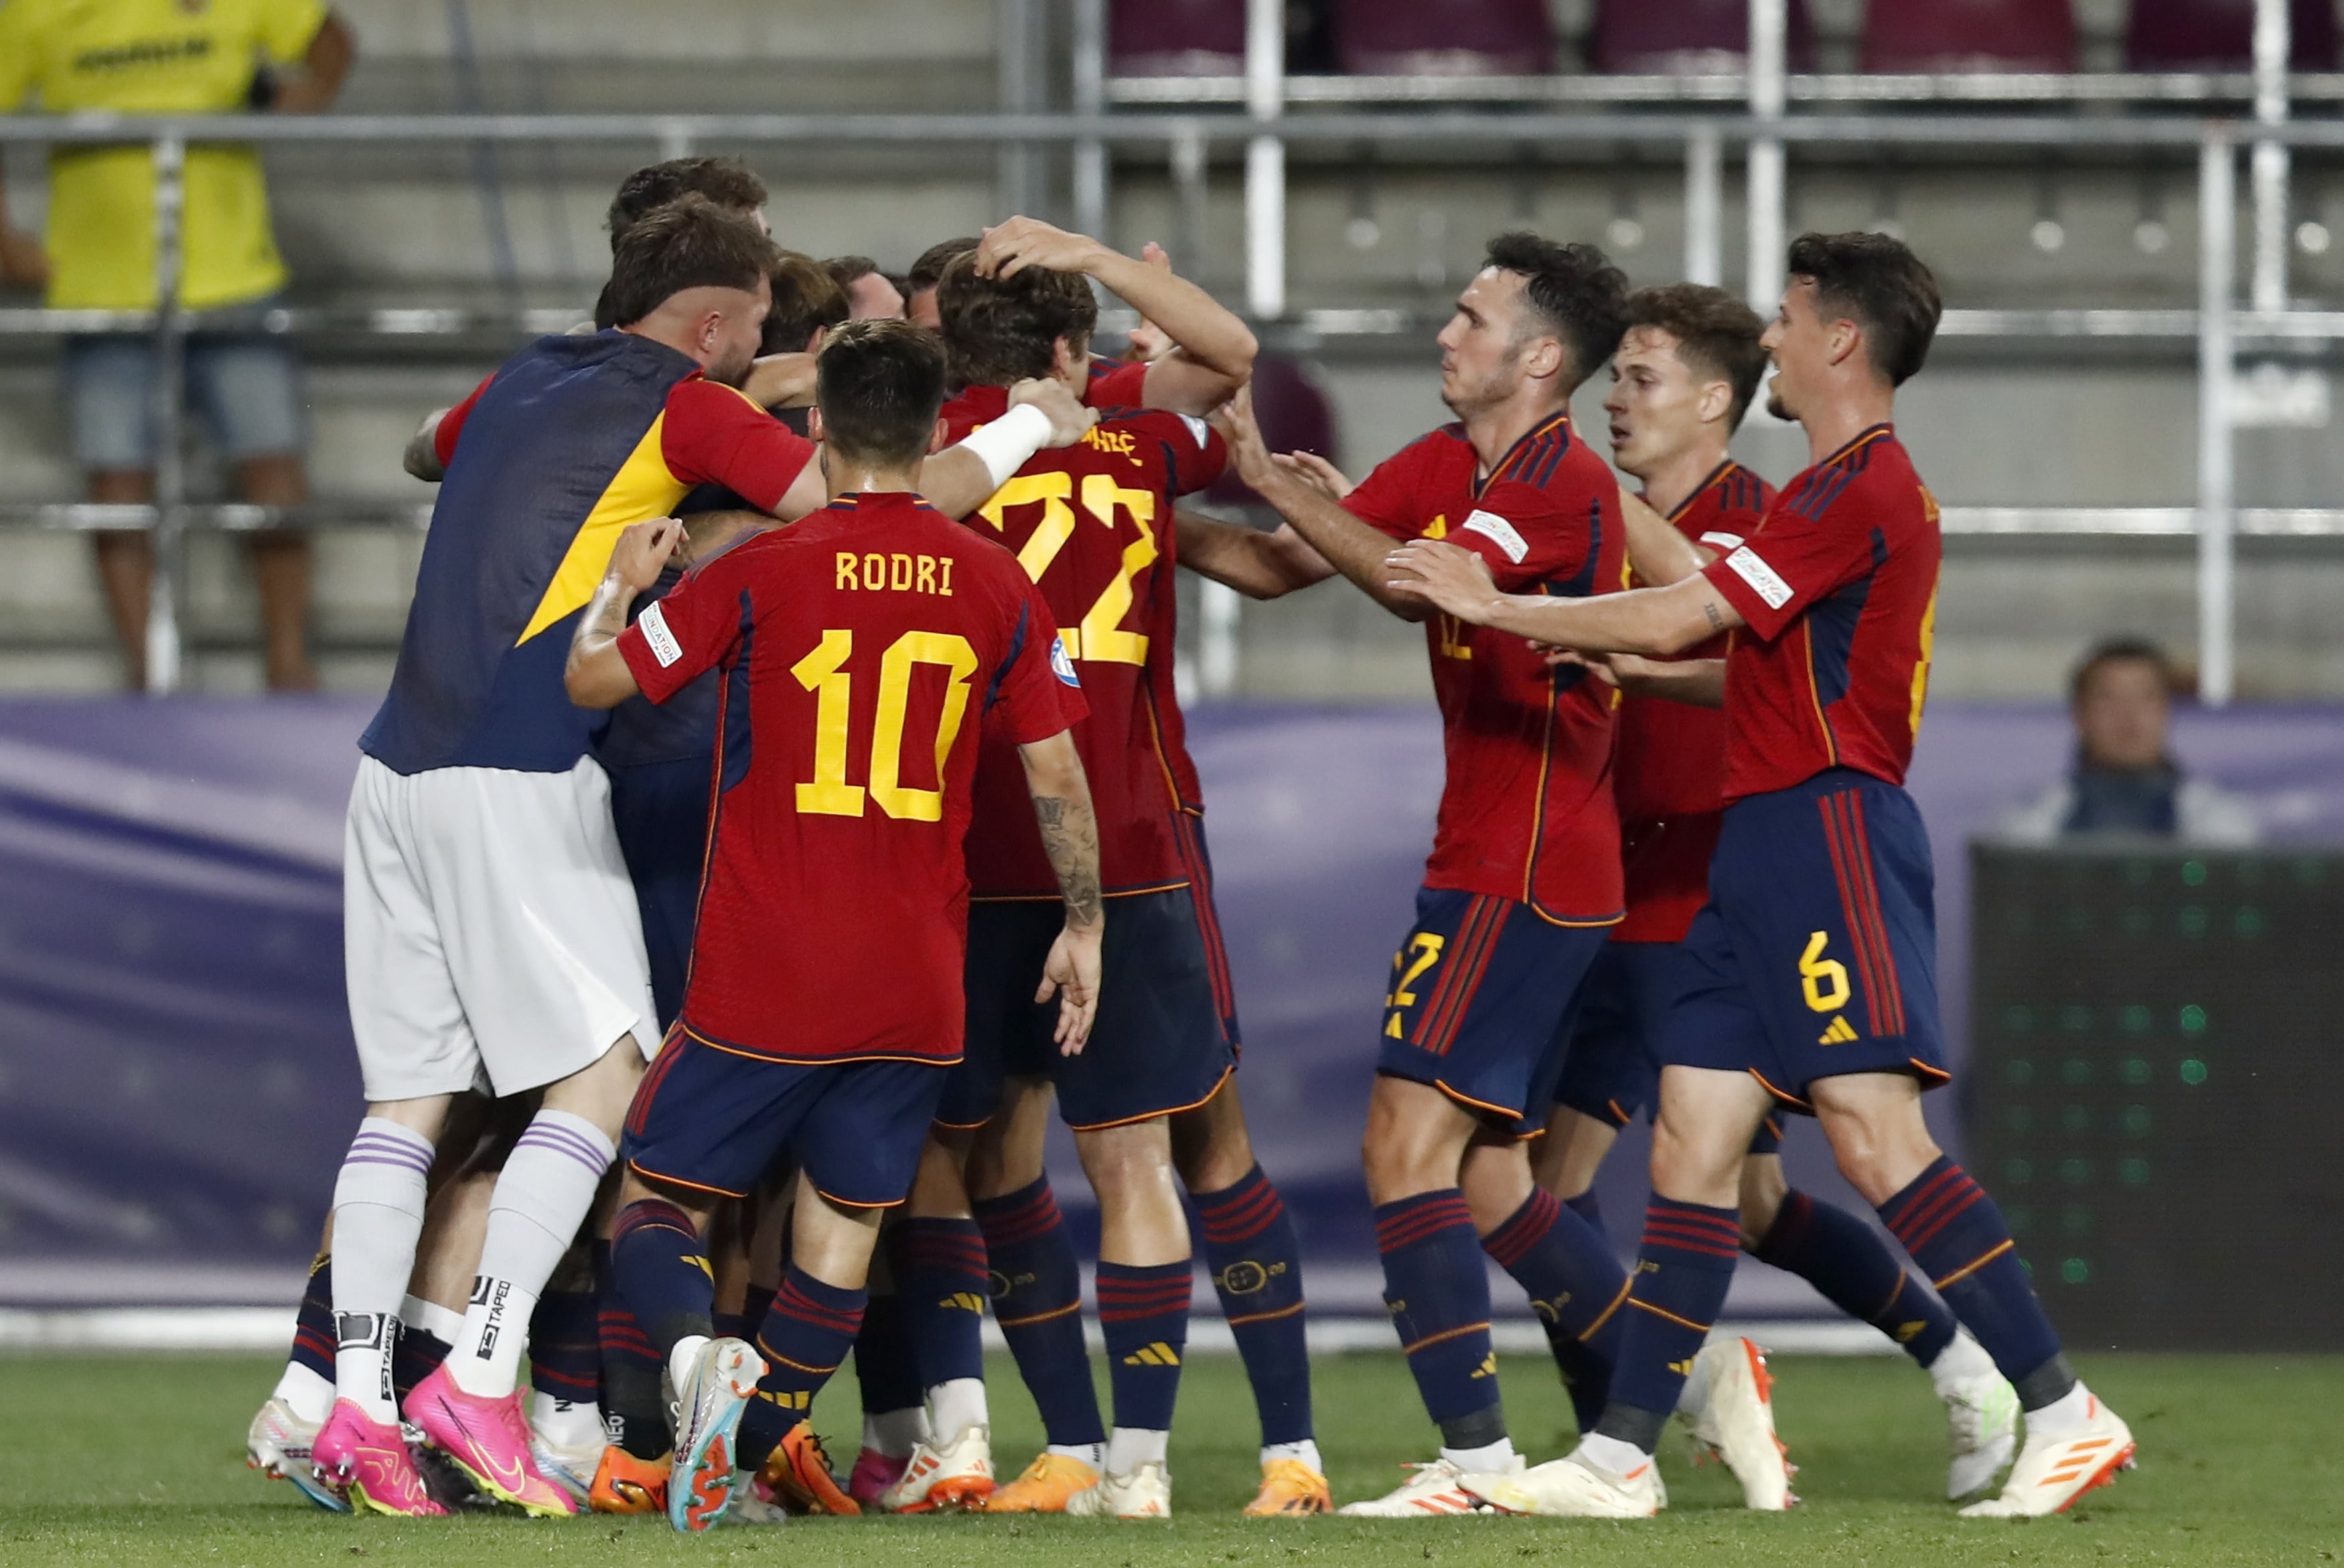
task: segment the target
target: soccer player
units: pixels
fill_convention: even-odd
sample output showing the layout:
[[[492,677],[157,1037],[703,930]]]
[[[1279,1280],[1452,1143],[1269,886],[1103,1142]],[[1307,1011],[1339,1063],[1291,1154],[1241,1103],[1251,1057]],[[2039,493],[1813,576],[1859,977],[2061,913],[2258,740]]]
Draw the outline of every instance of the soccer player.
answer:
[[[935,289],[949,264],[960,255],[975,250],[983,242],[981,235],[952,238],[928,246],[914,262],[906,276],[905,318],[928,330],[940,331],[940,320],[935,301]]]
[[[969,1050],[937,1115],[948,1158],[930,1162],[902,1231],[902,1280],[920,1337],[933,1433],[882,1505],[922,1510],[992,1491],[975,1307],[994,1276],[996,1314],[1041,1408],[1050,1448],[988,1507],[1152,1518],[1169,1513],[1168,1434],[1186,1340],[1193,1245],[1176,1190],[1171,1120],[1228,1095],[1244,1164],[1216,1189],[1197,1188],[1207,1255],[1268,1414],[1259,1513],[1325,1512],[1329,1498],[1309,1423],[1298,1259],[1290,1248],[1246,1268],[1283,1207],[1251,1157],[1231,1085],[1237,1028],[1199,823],[1203,805],[1171,680],[1176,613],[1167,522],[1177,496],[1209,484],[1225,462],[1219,439],[1193,417],[1122,409],[1074,447],[1035,459],[968,524],[1015,550],[1065,625],[1091,710],[1076,733],[1101,812],[1103,877],[1117,910],[1105,954],[1111,979],[1092,1050],[1070,1060],[1049,1050],[1048,1021],[1026,998],[1047,940],[1047,862],[1020,819],[1015,760],[997,742],[985,749],[969,848],[972,884]],[[945,412],[955,428],[995,417],[1009,382],[1042,372],[1084,387],[1096,304],[1081,275],[1031,263],[988,276],[983,250],[954,260],[937,289],[943,335],[959,394]],[[1102,1431],[1081,1335],[1076,1269],[1042,1169],[1042,1137],[1053,1085],[1103,1212],[1097,1288],[1116,1411],[1113,1433]]]
[[[905,294],[895,279],[880,269],[876,262],[865,256],[848,256],[826,259],[822,264],[849,299],[852,319],[903,319],[905,315]]]
[[[1738,1246],[1739,1191],[1749,1141],[1773,1103],[1817,1116],[1842,1168],[2019,1393],[2026,1438],[2002,1494],[1963,1510],[1967,1517],[2058,1513],[2131,1461],[2130,1432],[2077,1381],[2031,1287],[1998,1208],[1930,1139],[1919,1095],[1947,1081],[1936,1014],[1930,852],[1917,812],[1902,786],[1923,707],[1941,555],[1936,508],[1890,425],[1896,388],[1922,367],[1941,312],[1934,276],[1903,243],[1876,234],[1809,235],[1789,249],[1789,286],[1764,340],[1776,369],[1772,408],[1805,427],[1814,464],[1784,488],[1745,543],[1676,581],[1591,604],[1565,604],[1505,592],[1483,565],[1450,547],[1418,540],[1395,552],[1386,575],[1394,590],[1475,625],[1592,655],[1674,656],[1724,630],[1734,634],[1722,674],[1727,731],[1725,810],[1709,875],[1710,896],[1685,940],[1668,1019],[1646,1231],[1605,1414],[1572,1453],[1522,1475],[1470,1477],[1475,1493],[1510,1511],[1614,1517],[1649,1516],[1662,1504],[1650,1456],[1692,1357],[1723,1302]],[[1687,678],[1717,682],[1713,663]]]
[[[1243,397],[1231,405],[1231,447],[1242,478],[1286,519],[1277,534],[1184,518],[1179,546],[1198,570],[1255,597],[1276,597],[1339,571],[1394,614],[1423,621],[1445,732],[1448,775],[1415,926],[1396,954],[1363,1150],[1390,1310],[1428,1412],[1441,1432],[1441,1455],[1386,1498],[1347,1505],[1346,1513],[1422,1518],[1478,1509],[1459,1483],[1465,1473],[1519,1468],[1499,1397],[1483,1253],[1498,1260],[1600,1377],[1617,1337],[1628,1283],[1599,1233],[1533,1182],[1521,1141],[1542,1122],[1580,980],[1622,911],[1618,824],[1612,789],[1612,693],[1583,669],[1550,668],[1522,639],[1486,634],[1391,589],[1384,560],[1396,538],[1442,538],[1519,589],[1573,600],[1616,590],[1625,569],[1617,481],[1571,427],[1568,396],[1616,347],[1624,325],[1625,279],[1595,248],[1517,234],[1498,237],[1440,337],[1443,398],[1460,419],[1406,447],[1338,501],[1299,461],[1271,459]],[[1783,1467],[1761,1392],[1743,1361],[1717,1356],[1727,1375],[1699,1380],[1697,1433],[1720,1447],[1746,1486]]]
[[[421,1221],[427,1175],[450,1099],[484,1075],[499,1097],[542,1088],[544,1103],[500,1175],[465,1331],[452,1355],[406,1400],[406,1413],[491,1495],[539,1513],[568,1513],[572,1504],[533,1465],[515,1385],[522,1324],[595,1194],[643,1059],[657,1049],[642,930],[611,824],[606,776],[586,754],[591,721],[560,690],[562,633],[583,609],[620,529],[667,510],[695,483],[722,483],[777,517],[803,516],[823,498],[808,446],[726,385],[745,371],[762,327],[772,244],[753,223],[692,195],[638,221],[620,243],[611,288],[617,331],[538,339],[438,425],[434,440],[450,459],[390,692],[366,735],[348,827],[345,930],[351,1010],[369,1107],[337,1182],[334,1225],[338,1402],[313,1448],[314,1462],[362,1505],[396,1513],[432,1513],[399,1437],[388,1361]],[[1014,410],[970,447],[938,458],[931,484],[971,507],[1043,441],[1088,424],[1061,391],[1032,392],[1059,412]]]
[[[970,820],[980,728],[1014,746],[1060,897],[1037,997],[1058,1001],[1053,1046],[1080,1052],[1098,999],[1102,910],[1096,822],[1069,727],[1085,712],[1077,680],[1046,603],[1009,555],[920,501],[921,465],[941,434],[945,355],[933,336],[907,324],[867,322],[843,327],[822,353],[817,397],[832,505],[791,528],[753,536],[627,625],[628,602],[655,578],[677,536],[672,520],[631,528],[573,641],[566,680],[577,702],[603,709],[640,691],[660,700],[712,667],[723,669],[726,711],[703,910],[682,1016],[629,1112],[615,1261],[621,1291],[669,1367],[678,1419],[668,1516],[679,1530],[703,1530],[725,1511],[735,1482],[732,1439],[759,1383],[788,1419],[770,1457],[744,1456],[771,1488],[851,1513],[803,1416],[854,1339],[881,1213],[904,1200],[950,1065],[961,1057],[968,886],[961,844]],[[753,1349],[715,1334],[702,1232],[714,1199],[744,1194],[785,1151],[801,1170],[788,1270]]]
[[[1541,1183],[1595,1222],[1591,1181],[1621,1127],[1654,1101],[1659,1069],[1654,1054],[1670,1000],[1673,959],[1707,893],[1709,863],[1720,831],[1726,759],[1725,720],[1716,709],[1666,699],[1672,680],[1713,678],[1714,671],[1621,656],[1601,670],[1622,688],[1614,772],[1622,820],[1627,916],[1591,968],[1547,1131],[1532,1159]],[[1773,498],[1772,487],[1728,456],[1728,444],[1764,373],[1763,323],[1745,304],[1716,287],[1683,284],[1634,294],[1607,402],[1615,465],[1642,483],[1645,506],[1629,508],[1631,557],[1644,580],[1665,582],[1744,543]],[[1779,1157],[1780,1121],[1770,1114],[1753,1141],[1741,1181],[1741,1245],[1758,1259],[1802,1276],[1842,1310],[1883,1330],[1929,1374],[1947,1410],[1952,1452],[1947,1496],[1960,1498],[1986,1485],[2016,1449],[2016,1395],[1938,1297],[1920,1285],[1872,1228],[1834,1205],[1789,1189]],[[1687,652],[1686,661],[1722,659],[1728,638],[1717,635]],[[1582,1392],[1582,1431],[1601,1413],[1601,1390]],[[1640,518],[1670,527],[1639,540]]]

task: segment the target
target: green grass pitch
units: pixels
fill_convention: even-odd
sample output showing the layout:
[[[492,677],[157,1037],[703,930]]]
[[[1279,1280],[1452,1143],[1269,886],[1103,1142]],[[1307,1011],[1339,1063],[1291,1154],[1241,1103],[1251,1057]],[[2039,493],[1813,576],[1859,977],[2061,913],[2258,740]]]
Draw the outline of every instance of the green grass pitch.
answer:
[[[2344,1465],[2339,1462],[2344,1358],[2099,1356],[2083,1370],[2135,1425],[2142,1466],[2064,1518],[2021,1524],[1959,1522],[1943,1502],[1941,1417],[1925,1379],[1900,1358],[1778,1360],[1777,1419],[1801,1470],[1802,1505],[1786,1517],[1743,1514],[1730,1478],[1665,1455],[1673,1507],[1653,1523],[1620,1523],[1486,1518],[1414,1522],[1237,1519],[1255,1479],[1256,1418],[1235,1357],[1197,1356],[1187,1369],[1173,1452],[1177,1519],[1167,1524],[974,1518],[819,1520],[683,1539],[654,1520],[353,1520],[326,1515],[241,1466],[242,1429],[275,1376],[264,1358],[123,1358],[117,1355],[0,1358],[0,1563],[15,1568],[63,1564],[234,1568],[328,1563],[380,1568],[718,1563],[785,1554],[795,1568],[932,1568],[1000,1562],[1020,1568],[1351,1568],[1500,1565],[1531,1559],[1674,1568],[1854,1563],[2323,1564],[2344,1556]],[[1339,1501],[1376,1493],[1398,1481],[1397,1464],[1430,1455],[1430,1437],[1397,1355],[1326,1357],[1318,1363],[1318,1420]],[[1553,1456],[1567,1435],[1569,1412],[1545,1365],[1517,1356],[1503,1369],[1516,1437],[1537,1460]],[[998,1460],[1014,1472],[1039,1442],[1035,1413],[1005,1361],[992,1368]],[[842,1464],[851,1456],[856,1420],[852,1384],[841,1379],[816,1412]]]

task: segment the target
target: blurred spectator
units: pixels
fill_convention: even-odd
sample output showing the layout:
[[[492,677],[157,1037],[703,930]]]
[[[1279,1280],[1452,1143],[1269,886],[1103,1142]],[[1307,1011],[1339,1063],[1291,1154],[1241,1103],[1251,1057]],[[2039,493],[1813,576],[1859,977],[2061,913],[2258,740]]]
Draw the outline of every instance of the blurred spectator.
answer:
[[[2211,783],[2187,777],[2167,749],[2170,699],[2176,675],[2163,649],[2144,638],[2117,638],[2102,643],[2086,655],[2073,677],[2071,705],[2078,745],[2071,775],[2002,821],[1996,836],[2009,840],[2041,843],[2109,836],[2165,838],[2216,845],[2248,845],[2260,836],[2254,814],[2245,801]]]
[[[0,0],[0,113],[37,103],[48,114],[201,115],[250,110],[295,113],[322,111],[336,96],[355,53],[351,30],[318,0]],[[51,155],[45,245],[7,228],[0,204],[0,280],[45,288],[54,308],[141,311],[156,307],[155,187],[150,150],[135,145],[61,145]],[[305,407],[296,361],[281,339],[254,330],[194,333],[187,342],[186,394],[248,502],[294,507],[307,500]],[[187,150],[179,303],[190,311],[269,306],[288,280],[271,230],[260,156],[251,146],[195,144]],[[96,502],[151,503],[157,451],[154,341],[148,334],[77,335],[66,347],[65,388],[75,449]],[[271,689],[307,689],[316,683],[305,640],[310,558],[306,535],[275,529],[250,537],[266,631],[266,675]],[[95,537],[99,568],[132,687],[144,686],[153,545],[146,531],[103,530]]]
[[[877,263],[868,256],[851,256],[831,258],[823,264],[848,297],[852,319],[883,318],[900,319],[906,316],[904,287],[879,268]]]

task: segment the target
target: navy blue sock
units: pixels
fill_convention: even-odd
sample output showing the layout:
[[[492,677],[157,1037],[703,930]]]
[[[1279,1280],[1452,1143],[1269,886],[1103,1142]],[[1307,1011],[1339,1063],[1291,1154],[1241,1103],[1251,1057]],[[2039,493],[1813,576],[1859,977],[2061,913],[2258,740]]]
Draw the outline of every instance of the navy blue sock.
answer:
[[[1079,1262],[1046,1177],[1011,1194],[976,1201],[972,1208],[985,1237],[993,1273],[995,1314],[1040,1415],[1049,1444],[1068,1448],[1105,1442],[1106,1434],[1083,1334]]]
[[[1490,1303],[1481,1250],[1462,1191],[1453,1188],[1419,1194],[1379,1206],[1373,1211],[1386,1286],[1385,1300],[1428,1413],[1440,1430],[1443,1447],[1460,1450],[1485,1447],[1507,1436],[1490,1329]]]
[[[1801,1276],[1849,1316],[1878,1327],[1925,1369],[1956,1333],[1955,1318],[1941,1299],[1921,1286],[1874,1231],[1852,1213],[1794,1190],[1787,1193],[1772,1225],[1751,1252],[1761,1261]]]
[[[1738,1210],[1678,1202],[1653,1193],[1612,1381],[1610,1402],[1594,1430],[1652,1452],[1669,1416],[1674,1412],[1686,1377],[1722,1308],[1740,1254]]]
[[[1599,1232],[1590,1229],[1584,1220],[1541,1187],[1512,1215],[1481,1241],[1482,1247],[1526,1292],[1545,1332],[1582,1432],[1590,1430],[1606,1404],[1619,1332],[1619,1312],[1629,1289],[1628,1278]]]
[[[1298,1234],[1277,1191],[1258,1164],[1240,1181],[1217,1192],[1195,1194],[1206,1260],[1228,1323],[1235,1338],[1255,1396],[1264,1445],[1296,1443],[1312,1439],[1311,1387],[1305,1333],[1305,1305]]]
[[[854,1364],[864,1413],[873,1415],[916,1408],[922,1404],[923,1395],[911,1317],[900,1292],[870,1295],[854,1346]]]
[[[754,1342],[768,1369],[743,1419],[736,1443],[736,1464],[751,1470],[761,1469],[776,1443],[810,1412],[814,1398],[850,1353],[862,1321],[868,1292],[828,1285],[792,1265],[788,1268]]]
[[[2062,1398],[2076,1383],[2055,1332],[2036,1297],[1999,1208],[1960,1166],[1944,1155],[1880,1207],[1878,1212],[1963,1325],[1966,1327],[2017,1390],[2024,1408],[2034,1411]]]
[[[669,1452],[670,1442],[662,1389],[662,1362],[617,1290],[609,1243],[597,1241],[593,1252],[598,1312],[598,1334],[601,1361],[601,1409],[609,1441],[636,1459],[655,1460]]]
[[[532,1390],[575,1404],[591,1404],[599,1402],[601,1366],[597,1296],[590,1290],[550,1290],[540,1297],[531,1313],[529,1334],[530,1380]]]
[[[1573,1197],[1562,1201],[1564,1206],[1578,1215],[1600,1236],[1606,1235],[1600,1200],[1595,1188],[1591,1188]]]
[[[321,1375],[329,1384],[334,1382],[338,1329],[331,1299],[331,1253],[322,1251],[315,1256],[297,1315],[296,1328],[288,1360]]]
[[[1172,1424],[1191,1302],[1193,1261],[1154,1266],[1136,1266],[1101,1261],[1096,1271],[1096,1284],[1101,1325],[1109,1363],[1116,1427],[1168,1432]]]
[[[713,1337],[712,1276],[702,1236],[689,1216],[670,1201],[647,1198],[629,1205],[617,1218],[611,1245],[612,1270],[624,1302],[662,1362],[680,1340],[694,1335]]]
[[[898,1286],[909,1320],[919,1382],[924,1390],[956,1379],[983,1379],[982,1331],[984,1306],[989,1293],[989,1268],[984,1233],[974,1219],[911,1218],[901,1222],[893,1233],[894,1259]]]
[[[392,1363],[394,1392],[401,1407],[414,1386],[434,1372],[449,1355],[451,1346],[427,1330],[402,1322],[393,1348]]]

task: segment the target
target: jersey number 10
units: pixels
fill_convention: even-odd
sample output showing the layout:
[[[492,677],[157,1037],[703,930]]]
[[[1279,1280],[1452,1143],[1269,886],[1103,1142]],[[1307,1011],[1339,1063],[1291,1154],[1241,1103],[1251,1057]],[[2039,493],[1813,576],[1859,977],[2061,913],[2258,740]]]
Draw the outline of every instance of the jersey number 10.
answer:
[[[793,666],[791,674],[816,698],[814,779],[796,785],[795,804],[801,813],[857,817],[864,815],[866,796],[892,819],[939,822],[943,815],[943,783],[948,759],[967,712],[971,680],[980,662],[969,641],[955,634],[910,630],[896,639],[882,657],[866,788],[847,782],[847,758],[854,677],[845,668],[854,650],[852,629],[825,629],[818,646]],[[938,666],[948,674],[933,749],[938,789],[920,789],[901,784],[901,763],[913,669],[919,665]]]
[[[1112,530],[1118,505],[1132,516],[1139,536],[1125,547],[1117,573],[1076,625],[1060,631],[1069,655],[1078,660],[1140,665],[1146,662],[1149,637],[1122,629],[1120,624],[1134,607],[1134,578],[1159,558],[1159,551],[1153,528],[1157,499],[1153,492],[1119,487],[1111,475],[1083,476],[1079,504],[1091,519]],[[1068,500],[1074,496],[1074,476],[1062,471],[1014,477],[993,496],[978,513],[998,531],[1006,532],[1005,514],[1010,508],[1041,503],[1043,517],[1018,553],[1018,564],[1037,585],[1076,528],[1076,517]]]

